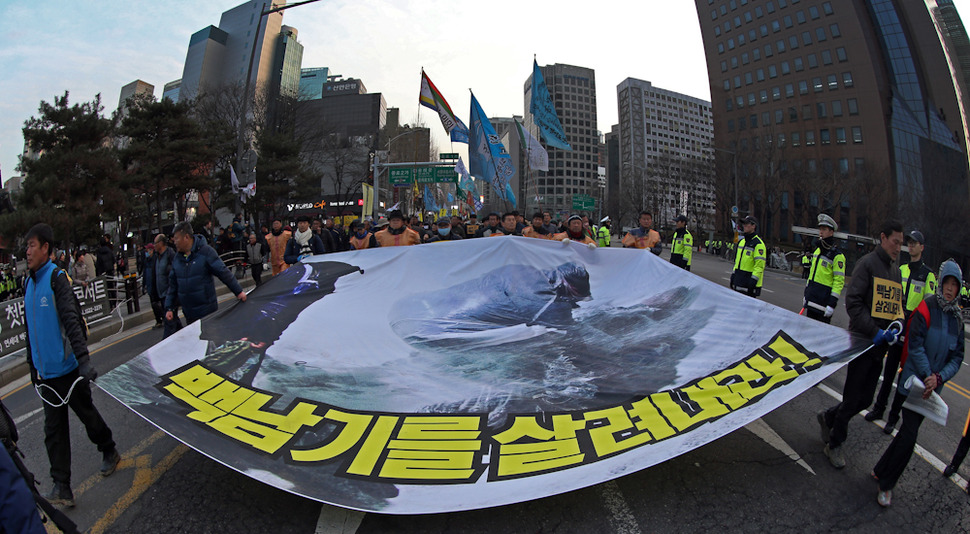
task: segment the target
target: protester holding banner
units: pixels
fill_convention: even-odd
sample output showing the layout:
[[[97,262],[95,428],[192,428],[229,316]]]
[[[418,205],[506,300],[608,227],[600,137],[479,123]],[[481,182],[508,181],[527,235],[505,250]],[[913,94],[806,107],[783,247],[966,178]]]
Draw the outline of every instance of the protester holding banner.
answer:
[[[544,215],[538,211],[532,217],[532,224],[524,228],[521,234],[525,237],[543,239],[551,239],[553,235],[549,233],[544,223]]]
[[[567,231],[552,236],[554,240],[566,242],[573,241],[585,244],[591,248],[596,248],[597,244],[585,231],[583,227],[583,222],[581,217],[577,215],[571,215],[567,220]]]
[[[349,240],[349,245],[351,250],[361,250],[369,248],[375,248],[379,246],[377,242],[374,234],[368,231],[365,224],[358,219],[352,222],[350,226],[351,236]]]
[[[634,229],[627,233],[622,239],[622,245],[626,248],[649,249],[655,254],[659,256],[661,252],[661,239],[659,233],[652,229],[652,214],[646,210],[639,213],[639,228]]]
[[[387,214],[388,227],[379,231],[374,235],[380,247],[395,246],[409,246],[421,244],[421,238],[418,233],[405,225],[405,220],[401,211],[397,210],[393,210]]]
[[[103,455],[101,474],[107,476],[113,473],[120,461],[111,432],[93,403],[90,382],[98,376],[91,364],[81,310],[66,273],[56,268],[49,258],[49,252],[53,244],[53,232],[49,225],[41,223],[31,228],[25,236],[28,273],[25,284],[25,305],[27,340],[27,357],[31,379],[43,401],[45,442],[51,466],[50,472],[54,487],[44,496],[49,502],[74,507],[74,497],[70,486],[71,474],[71,444],[68,414],[69,406],[85,426],[88,437]],[[54,307],[48,304],[53,299]]]
[[[749,215],[742,220],[743,235],[739,241],[734,264],[734,271],[731,276],[730,287],[735,290],[756,298],[761,294],[767,255],[766,247],[762,239],[756,234],[757,222],[755,218]]]
[[[909,250],[910,262],[900,266],[901,279],[903,288],[904,321],[908,321],[913,312],[924,299],[937,293],[936,278],[931,268],[922,261],[922,253],[924,249],[924,238],[922,233],[914,230],[905,238]],[[883,381],[880,387],[872,410],[864,417],[868,421],[873,421],[882,417],[887,404],[892,386],[896,379],[901,364],[902,344],[890,346],[884,365]],[[899,419],[900,410],[905,399],[899,392],[897,387],[897,391],[893,398],[883,431],[887,434],[891,434]]]
[[[436,234],[430,238],[429,243],[461,240],[462,238],[459,232],[455,231],[452,225],[452,219],[448,217],[443,217],[438,219],[436,226]]]
[[[498,213],[493,212],[488,214],[485,220],[485,225],[480,228],[476,231],[475,237],[488,237],[495,233],[501,232],[500,218]]]
[[[891,221],[883,224],[879,246],[858,261],[846,293],[845,303],[849,318],[849,330],[872,340],[873,346],[849,363],[842,394],[842,402],[817,414],[822,438],[826,445],[823,451],[835,468],[840,469],[846,466],[842,446],[847,436],[848,424],[853,416],[870,404],[877,385],[884,357],[890,345],[896,342],[898,333],[890,329],[891,322],[902,319],[902,290],[900,272],[896,264],[903,240],[902,227],[899,222]]]
[[[962,284],[962,272],[954,260],[947,260],[941,265],[939,277],[940,284],[935,293],[920,303],[917,311],[912,314],[906,332],[906,357],[896,390],[905,397],[910,394],[907,381],[914,376],[920,379],[924,385],[921,398],[927,399],[933,391],[941,392],[944,384],[955,376],[962,364],[964,357],[964,327],[959,305],[959,290]],[[885,508],[891,504],[892,490],[908,464],[915,447],[918,431],[925,416],[902,406],[902,424],[894,439],[874,468],[873,473],[879,481],[878,503]]]
[[[238,282],[213,249],[206,243],[203,236],[193,234],[191,223],[181,222],[174,227],[174,243],[177,250],[170,275],[166,299],[166,321],[173,321],[178,304],[182,306],[186,321],[189,324],[215,311],[219,307],[212,277],[216,276],[235,294],[240,301],[245,302],[247,297]]]
[[[518,223],[515,214],[511,212],[507,212],[502,215],[501,221],[501,226],[498,231],[490,234],[490,236],[521,236],[521,232],[517,231]]]
[[[323,243],[319,235],[314,234],[310,228],[310,219],[306,215],[298,217],[297,230],[292,237],[287,243],[284,254],[284,260],[287,264],[292,265],[310,256],[328,252]]]
[[[825,323],[830,323],[845,283],[845,257],[835,240],[834,234],[839,227],[832,218],[825,214],[818,214],[818,223],[820,238],[818,247],[814,252],[808,268],[809,275],[804,295],[803,307],[807,316]]]
[[[275,219],[272,224],[272,228],[271,232],[265,236],[270,252],[270,260],[273,276],[275,276],[287,268],[287,266],[283,258],[287,243],[291,237],[291,232],[283,230],[281,219]]]

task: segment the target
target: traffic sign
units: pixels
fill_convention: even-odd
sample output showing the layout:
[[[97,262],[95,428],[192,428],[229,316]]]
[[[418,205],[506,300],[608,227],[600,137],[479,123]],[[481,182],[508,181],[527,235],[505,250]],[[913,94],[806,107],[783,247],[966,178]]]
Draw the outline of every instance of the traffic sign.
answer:
[[[435,167],[435,182],[448,183],[455,182],[457,179],[457,174],[452,167]]]
[[[439,156],[441,160],[456,160],[460,157],[458,153],[440,153]]]
[[[734,205],[736,206],[732,206],[731,211],[732,216],[736,216],[739,214],[739,210],[738,206]]]
[[[591,196],[587,195],[572,195],[572,210],[590,210],[594,209],[595,205],[595,198]]]
[[[410,168],[397,168],[389,170],[389,178],[391,186],[404,186],[413,183],[414,179],[413,173],[414,169]]]

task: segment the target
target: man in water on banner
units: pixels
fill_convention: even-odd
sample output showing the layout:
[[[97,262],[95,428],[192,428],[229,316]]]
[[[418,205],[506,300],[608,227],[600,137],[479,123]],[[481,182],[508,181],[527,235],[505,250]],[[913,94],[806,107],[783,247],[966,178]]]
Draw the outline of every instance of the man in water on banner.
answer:
[[[204,361],[207,366],[243,384],[251,384],[264,360],[266,352],[281,336],[283,332],[309,305],[334,292],[336,280],[345,275],[356,272],[364,273],[359,267],[340,262],[322,261],[318,262],[297,263],[262,285],[259,291],[257,300],[248,306],[235,306],[224,312],[203,320],[201,338],[210,341],[210,346]],[[239,338],[240,325],[245,325],[246,337]]]

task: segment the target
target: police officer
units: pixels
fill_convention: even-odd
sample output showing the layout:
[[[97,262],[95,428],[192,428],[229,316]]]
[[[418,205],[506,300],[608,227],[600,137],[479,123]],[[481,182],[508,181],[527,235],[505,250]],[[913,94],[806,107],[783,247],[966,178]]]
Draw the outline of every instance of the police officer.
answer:
[[[675,265],[689,271],[692,260],[692,255],[693,239],[691,233],[686,229],[687,221],[687,217],[683,215],[679,215],[675,220],[676,227],[671,244],[671,253],[670,262]]]
[[[805,251],[801,257],[802,275],[802,279],[809,279],[810,272],[812,263],[812,255],[809,251]]]
[[[609,247],[611,242],[610,226],[611,222],[609,215],[600,220],[601,225],[597,230],[597,241],[599,247]]]
[[[904,325],[923,299],[936,293],[936,277],[932,270],[921,260],[925,241],[922,232],[915,230],[906,236],[906,243],[909,249],[910,262],[900,266],[900,271],[903,291]],[[868,421],[873,421],[882,417],[888,401],[892,385],[896,378],[902,355],[903,343],[897,343],[889,348],[884,364],[883,379],[872,410],[864,417]],[[900,411],[905,398],[897,393],[894,397],[883,431],[887,434],[891,434],[899,418]]]
[[[763,283],[763,276],[767,257],[766,247],[762,239],[756,234],[757,222],[755,218],[749,215],[743,219],[741,223],[744,233],[738,243],[733,272],[730,282],[730,288],[756,298],[760,295]]]
[[[807,316],[829,324],[845,283],[845,256],[837,245],[834,235],[838,228],[837,223],[829,216],[825,214],[818,214],[818,222],[820,238],[818,245],[811,258],[808,281],[804,294],[804,308]]]

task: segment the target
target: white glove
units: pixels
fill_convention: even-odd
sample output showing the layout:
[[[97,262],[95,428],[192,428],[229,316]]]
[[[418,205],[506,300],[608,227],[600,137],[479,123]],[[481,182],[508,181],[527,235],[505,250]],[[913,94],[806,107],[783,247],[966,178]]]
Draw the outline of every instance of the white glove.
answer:
[[[593,250],[597,248],[597,244],[595,243],[588,243],[587,246],[590,250]]]
[[[562,240],[561,239],[561,243],[565,246],[568,246],[571,240],[567,238]]]
[[[826,306],[825,312],[824,313],[824,317],[827,318],[831,317],[834,313],[834,309],[830,306]]]

